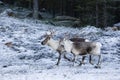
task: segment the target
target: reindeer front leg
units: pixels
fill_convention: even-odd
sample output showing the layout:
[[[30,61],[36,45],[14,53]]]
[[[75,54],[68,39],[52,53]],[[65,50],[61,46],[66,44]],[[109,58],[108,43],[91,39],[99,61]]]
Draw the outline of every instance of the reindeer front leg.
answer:
[[[64,53],[64,58],[68,60],[69,61],[71,61],[69,58],[68,59]]]
[[[71,53],[73,54],[73,60],[72,60],[67,57],[66,56],[66,52],[64,55],[64,58],[68,60],[69,61],[74,62],[75,60],[75,54]]]
[[[74,53],[73,56],[74,54],[74,59],[72,60],[73,64],[73,67],[75,65],[75,61],[77,58],[77,57]]]
[[[73,62],[73,66],[74,66],[76,58],[76,55],[72,53],[73,55],[73,60],[70,60],[69,57],[68,59],[64,53],[64,58],[68,60],[69,61]]]
[[[76,56],[77,55],[73,54],[74,58],[73,58],[72,62],[75,62]]]
[[[58,60],[56,65],[59,65],[61,58],[61,52],[59,52],[59,55]]]

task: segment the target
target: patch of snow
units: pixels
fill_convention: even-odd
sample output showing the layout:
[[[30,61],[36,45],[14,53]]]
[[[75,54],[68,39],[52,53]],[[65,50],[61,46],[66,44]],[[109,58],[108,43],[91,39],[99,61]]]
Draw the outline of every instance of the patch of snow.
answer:
[[[120,31],[105,31],[100,29],[93,26],[88,26],[81,29],[82,28],[73,28],[61,26],[53,26],[42,23],[42,21],[37,21],[30,19],[19,19],[5,16],[1,16],[0,19],[0,70],[0,80],[51,80],[79,80],[77,79],[84,80],[119,80],[120,78],[119,73],[120,75]],[[90,65],[88,62],[88,58],[86,58],[85,62],[86,64],[82,66],[78,66],[77,67],[78,63],[76,63],[76,66],[72,66],[73,63],[68,61],[63,58],[62,59],[59,66],[54,65],[57,63],[58,53],[48,46],[41,45],[41,41],[45,38],[43,36],[51,29],[55,30],[55,34],[54,38],[59,40],[62,37],[64,37],[64,33],[69,32],[73,38],[76,34],[77,35],[81,37],[86,38],[92,41],[97,41],[101,43],[102,43],[102,58],[101,69],[96,69],[95,70],[94,65]],[[7,42],[12,42],[14,46],[10,47],[8,47],[4,44]],[[95,60],[92,61],[96,62]]]
[[[119,27],[120,27],[120,22],[115,24],[114,25],[114,26]]]

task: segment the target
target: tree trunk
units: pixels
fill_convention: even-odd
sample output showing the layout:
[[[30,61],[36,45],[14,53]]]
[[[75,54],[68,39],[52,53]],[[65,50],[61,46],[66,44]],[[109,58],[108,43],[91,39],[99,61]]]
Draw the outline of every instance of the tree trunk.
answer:
[[[60,0],[60,14],[63,15],[63,0]]]
[[[48,7],[50,7],[50,11],[52,14],[53,19],[54,18],[56,14],[56,9],[55,11],[56,7],[55,8],[56,4],[56,0],[51,0],[51,4],[50,2]]]
[[[29,0],[29,4],[28,8],[31,9],[32,4],[31,6],[31,0]]]
[[[38,15],[38,0],[33,0],[33,17],[34,19],[38,19],[39,18]]]
[[[98,14],[99,16],[98,12],[99,14],[98,10],[99,12],[98,7],[98,0],[96,0],[96,27],[100,26],[99,25],[99,21],[98,18],[99,20]]]
[[[104,27],[107,27],[107,15],[106,4],[106,0],[104,0],[104,15],[103,13],[104,17],[104,21],[103,24],[104,22]]]

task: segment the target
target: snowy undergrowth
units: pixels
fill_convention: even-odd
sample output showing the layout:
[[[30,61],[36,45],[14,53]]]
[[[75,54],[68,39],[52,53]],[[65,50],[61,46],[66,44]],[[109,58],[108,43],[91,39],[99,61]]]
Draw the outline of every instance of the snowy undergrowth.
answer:
[[[96,28],[92,26],[88,26],[84,28],[68,28],[61,26],[57,26],[48,25],[44,24],[40,21],[25,19],[19,19],[8,17],[0,17],[0,80],[51,80],[100,80],[120,80],[120,75],[119,77],[120,71],[120,31],[105,31],[98,28]],[[94,66],[89,64],[88,61],[88,57],[86,60],[86,64],[82,66],[78,66],[77,62],[76,65],[77,66],[72,66],[72,62],[67,61],[62,58],[62,59],[59,66],[56,66],[57,59],[58,55],[56,51],[55,51],[51,48],[47,46],[43,46],[40,42],[43,40],[43,36],[49,29],[54,29],[56,33],[54,38],[57,39],[63,37],[64,33],[69,32],[71,35],[71,37],[77,34],[77,36],[90,39],[92,41],[98,41],[102,43],[102,65],[101,63],[102,68],[100,69],[95,69]],[[8,42],[12,42],[13,47],[8,47],[4,44]]]

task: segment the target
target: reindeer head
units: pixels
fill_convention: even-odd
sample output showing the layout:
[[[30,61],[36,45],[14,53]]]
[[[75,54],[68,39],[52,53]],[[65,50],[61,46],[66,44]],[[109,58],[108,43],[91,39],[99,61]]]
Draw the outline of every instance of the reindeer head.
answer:
[[[54,33],[55,32],[51,31],[49,32],[48,32],[44,35],[45,39],[40,43],[43,45],[47,44],[49,40],[50,40]]]
[[[66,33],[64,34],[64,38],[61,39],[60,44],[64,49],[65,51],[70,52],[71,52],[72,44],[73,42],[69,40],[69,35],[70,34]]]

